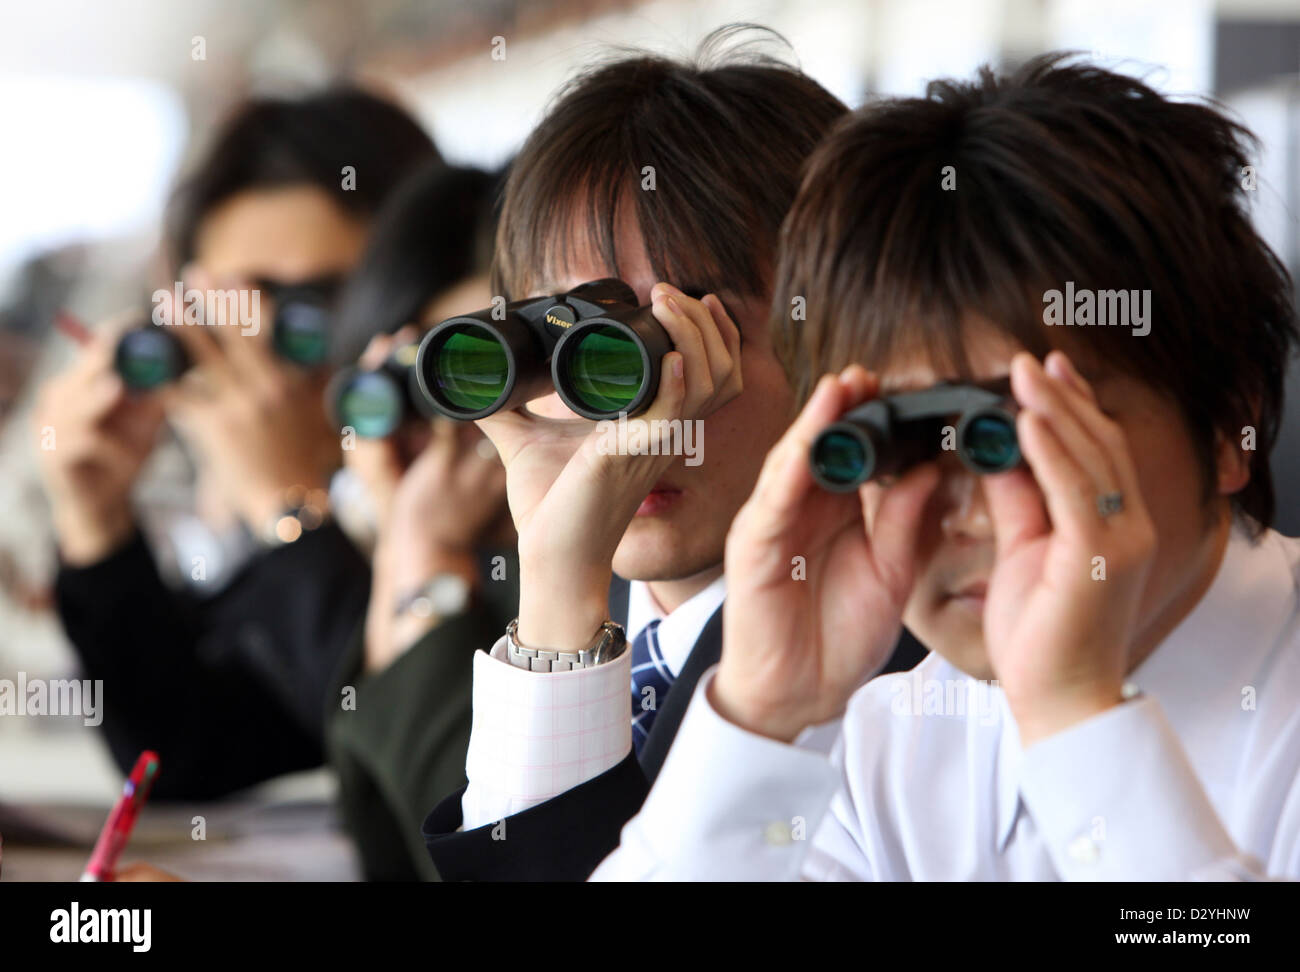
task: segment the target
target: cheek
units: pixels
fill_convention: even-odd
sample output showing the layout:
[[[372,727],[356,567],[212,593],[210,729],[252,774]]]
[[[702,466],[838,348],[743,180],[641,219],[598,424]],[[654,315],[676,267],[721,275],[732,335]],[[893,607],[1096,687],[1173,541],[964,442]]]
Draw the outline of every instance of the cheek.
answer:
[[[759,359],[746,359],[744,363],[744,388],[740,394],[705,420],[706,450],[705,465],[724,462],[729,469],[744,470],[748,480],[748,487],[752,488],[767,453],[783,435],[793,417],[793,397],[779,364],[773,359]]]

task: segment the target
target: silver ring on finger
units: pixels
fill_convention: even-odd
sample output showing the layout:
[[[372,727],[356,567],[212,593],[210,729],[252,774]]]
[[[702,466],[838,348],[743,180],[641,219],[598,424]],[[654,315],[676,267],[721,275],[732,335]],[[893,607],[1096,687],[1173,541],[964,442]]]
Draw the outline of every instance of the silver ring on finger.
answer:
[[[1115,490],[1097,495],[1096,505],[1099,515],[1103,519],[1120,512],[1124,509],[1123,492]]]

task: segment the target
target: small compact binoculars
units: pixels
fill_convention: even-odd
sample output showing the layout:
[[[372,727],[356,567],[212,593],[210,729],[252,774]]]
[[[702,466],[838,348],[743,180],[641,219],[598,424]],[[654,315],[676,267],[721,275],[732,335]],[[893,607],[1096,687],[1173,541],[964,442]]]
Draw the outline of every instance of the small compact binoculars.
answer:
[[[865,402],[822,431],[813,442],[809,457],[813,477],[825,490],[848,492],[873,479],[900,474],[913,465],[932,458],[945,449],[954,450],[964,465],[978,475],[1007,471],[1022,462],[1015,424],[1017,407],[1011,395],[1008,378],[976,385],[941,383],[927,389],[893,395]]]
[[[585,418],[597,420],[644,411],[657,394],[662,356],[672,349],[671,339],[647,306],[639,306],[634,290],[622,281],[608,278],[589,282],[561,295],[527,299],[447,319],[430,330],[420,344],[415,367],[419,388],[433,409],[453,419],[472,420],[521,405],[555,390],[570,410]]]
[[[330,317],[333,294],[330,289],[312,285],[284,286],[262,285],[261,289],[271,291],[275,301],[276,311],[272,326],[272,344],[279,357],[304,367],[314,367],[324,362],[327,355]],[[124,334],[115,348],[114,367],[128,388],[134,391],[149,391],[179,378],[192,364],[184,347],[171,330],[171,326],[191,326],[177,322],[168,326],[149,324]],[[173,313],[181,315],[181,308],[174,308]]]
[[[419,345],[411,342],[395,349],[378,368],[369,371],[354,367],[339,372],[331,382],[326,396],[340,430],[351,426],[360,438],[386,438],[409,419],[434,417],[419,389],[414,368]]]

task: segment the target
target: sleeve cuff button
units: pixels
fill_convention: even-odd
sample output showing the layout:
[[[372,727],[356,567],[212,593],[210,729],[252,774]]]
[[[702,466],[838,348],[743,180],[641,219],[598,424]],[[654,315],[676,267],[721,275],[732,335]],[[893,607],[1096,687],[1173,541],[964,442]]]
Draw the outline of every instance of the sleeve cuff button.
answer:
[[[783,846],[792,843],[792,834],[790,824],[779,820],[768,823],[764,829],[764,839],[767,844],[773,846]]]

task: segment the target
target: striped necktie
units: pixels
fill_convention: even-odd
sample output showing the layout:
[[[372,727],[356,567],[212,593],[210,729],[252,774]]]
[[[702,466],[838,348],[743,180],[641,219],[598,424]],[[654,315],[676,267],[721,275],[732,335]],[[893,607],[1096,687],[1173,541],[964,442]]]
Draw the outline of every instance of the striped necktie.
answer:
[[[640,754],[658,711],[674,679],[661,653],[657,635],[660,619],[654,619],[638,635],[632,644],[631,677],[632,738],[636,754]]]

